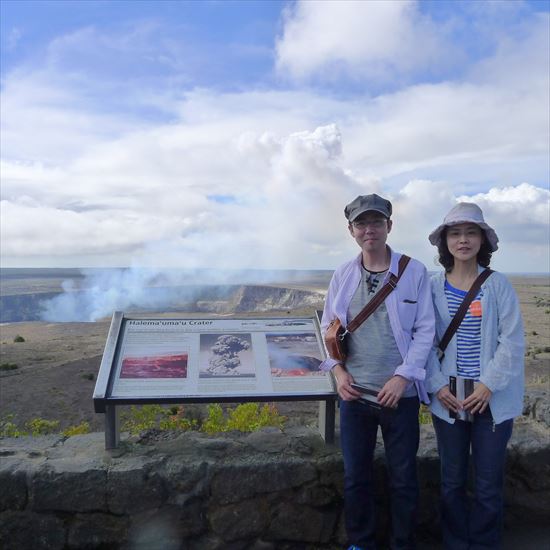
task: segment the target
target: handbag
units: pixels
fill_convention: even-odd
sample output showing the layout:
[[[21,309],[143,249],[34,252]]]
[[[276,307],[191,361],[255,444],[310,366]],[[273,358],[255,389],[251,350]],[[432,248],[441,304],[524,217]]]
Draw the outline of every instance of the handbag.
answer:
[[[446,330],[436,350],[440,362],[442,361],[445,355],[445,350],[461,323],[471,303],[477,294],[482,284],[494,271],[488,268],[479,274],[466,295]]]
[[[327,329],[324,336],[325,343],[328,355],[333,359],[338,361],[343,364],[347,356],[347,351],[346,336],[357,329],[381,304],[390,293],[394,290],[406,267],[410,260],[409,256],[401,255],[398,265],[398,272],[397,276],[392,273],[388,280],[369,302],[349,324],[345,328],[338,318],[333,319]]]

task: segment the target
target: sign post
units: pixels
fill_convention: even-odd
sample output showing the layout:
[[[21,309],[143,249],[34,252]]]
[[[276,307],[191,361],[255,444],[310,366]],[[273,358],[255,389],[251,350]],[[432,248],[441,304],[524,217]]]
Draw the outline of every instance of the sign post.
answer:
[[[326,442],[331,444],[334,440],[336,394],[332,375],[319,368],[325,354],[318,318],[196,318],[130,317],[120,312],[114,312],[93,396],[95,412],[105,413],[105,448],[116,448],[119,442],[119,423],[117,406],[128,404],[162,404],[185,403],[315,400],[320,402],[319,413],[319,429]]]

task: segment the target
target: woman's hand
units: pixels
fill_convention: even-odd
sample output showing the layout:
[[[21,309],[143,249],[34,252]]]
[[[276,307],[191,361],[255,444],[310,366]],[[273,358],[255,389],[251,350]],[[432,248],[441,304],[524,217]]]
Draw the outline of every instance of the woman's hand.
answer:
[[[399,375],[395,375],[388,380],[378,394],[377,398],[380,405],[385,407],[396,408],[398,403],[409,383],[407,379]]]
[[[445,385],[438,391],[436,395],[441,403],[446,409],[456,413],[462,409],[462,404],[457,399],[451,392],[448,385]]]
[[[482,383],[478,381],[475,385],[473,393],[463,401],[463,408],[467,411],[473,414],[478,413],[483,413],[486,409],[492,396],[492,391]]]
[[[338,364],[333,367],[332,371],[336,380],[337,388],[337,392],[341,399],[348,401],[357,399],[361,397],[361,393],[352,388],[351,385],[354,381],[353,377],[349,374],[341,364]]]

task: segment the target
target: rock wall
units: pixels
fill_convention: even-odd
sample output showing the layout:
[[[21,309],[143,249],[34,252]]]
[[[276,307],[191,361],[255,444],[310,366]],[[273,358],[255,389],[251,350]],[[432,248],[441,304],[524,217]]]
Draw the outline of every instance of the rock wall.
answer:
[[[297,550],[342,548],[345,542],[342,512],[342,459],[337,446],[326,446],[313,429],[294,426],[283,432],[274,429],[248,434],[231,434],[215,437],[189,432],[170,439],[165,433],[150,433],[138,440],[125,439],[116,451],[105,452],[103,434],[98,433],[64,439],[55,436],[0,440],[0,547],[5,550],[45,549],[202,550],[208,549]],[[550,509],[550,448],[547,425],[524,418],[517,422],[510,445],[506,484],[506,519],[508,530],[525,521],[544,520]],[[426,541],[438,541],[438,462],[432,426],[423,426],[419,462],[421,493],[419,539]],[[387,489],[382,447],[378,444],[376,456],[377,499],[381,510],[387,509]],[[386,540],[388,526],[383,511],[380,515],[379,532],[382,541]]]

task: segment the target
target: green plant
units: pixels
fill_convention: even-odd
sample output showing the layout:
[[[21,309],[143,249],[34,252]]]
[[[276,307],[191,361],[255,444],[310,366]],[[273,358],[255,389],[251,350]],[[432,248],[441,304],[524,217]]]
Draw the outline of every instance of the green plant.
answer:
[[[17,364],[13,363],[3,362],[5,363],[0,364],[0,370],[4,371],[15,370],[19,368]]]
[[[263,427],[272,426],[282,428],[286,419],[285,417],[281,416],[276,408],[274,404],[265,404],[260,408],[259,403],[246,403],[237,406],[234,410],[229,410],[229,418],[227,422],[227,429],[248,432],[255,431]]]
[[[198,429],[198,421],[195,419],[190,419],[185,416],[185,410],[183,406],[171,407],[166,411],[166,417],[161,419],[159,423],[159,427],[161,430],[176,431],[186,431]]]
[[[152,404],[154,405],[131,406],[130,409],[122,414],[121,430],[129,432],[133,435],[137,435],[142,431],[158,427],[159,422],[161,415],[166,415],[166,409],[163,409],[160,405]]]
[[[80,424],[69,427],[62,432],[62,435],[68,437],[90,433],[90,426],[88,422],[85,421]]]
[[[546,374],[537,374],[533,376],[532,376],[529,382],[532,385],[548,385],[550,381],[550,376]]]
[[[50,434],[55,433],[59,425],[59,421],[55,420],[49,420],[41,418],[35,418],[25,423],[25,427],[32,436],[42,435],[46,435]]]
[[[25,338],[24,337],[20,335],[16,335],[13,341],[16,343],[25,342]]]
[[[419,411],[419,423],[422,424],[426,425],[428,424],[432,424],[432,419],[431,414],[429,409],[426,405],[422,404],[421,405]]]
[[[0,420],[0,437],[19,437],[31,435],[35,436],[52,434],[57,432],[59,425],[59,421],[55,420],[49,420],[37,417],[26,422],[23,429],[19,428],[13,421],[13,414],[10,414]],[[71,426],[62,432],[64,436],[69,437],[75,435],[90,433],[90,427],[88,422],[82,422],[80,425]]]
[[[225,427],[226,423],[224,414],[221,405],[216,403],[208,406],[208,414],[201,427],[201,431],[203,431],[210,434],[225,431]]]
[[[92,373],[84,373],[80,376],[83,378],[87,380],[93,381],[95,379],[95,375]]]
[[[246,403],[239,405],[233,409],[228,409],[226,418],[220,404],[215,404],[208,406],[208,416],[202,425],[201,430],[209,434],[234,430],[245,432],[251,432],[266,426],[273,426],[282,428],[287,418],[281,415],[273,404],[265,404],[260,408],[259,403]]]
[[[4,418],[0,419],[0,437],[18,437],[25,434],[18,429],[15,423],[12,422],[14,414],[9,414]]]

